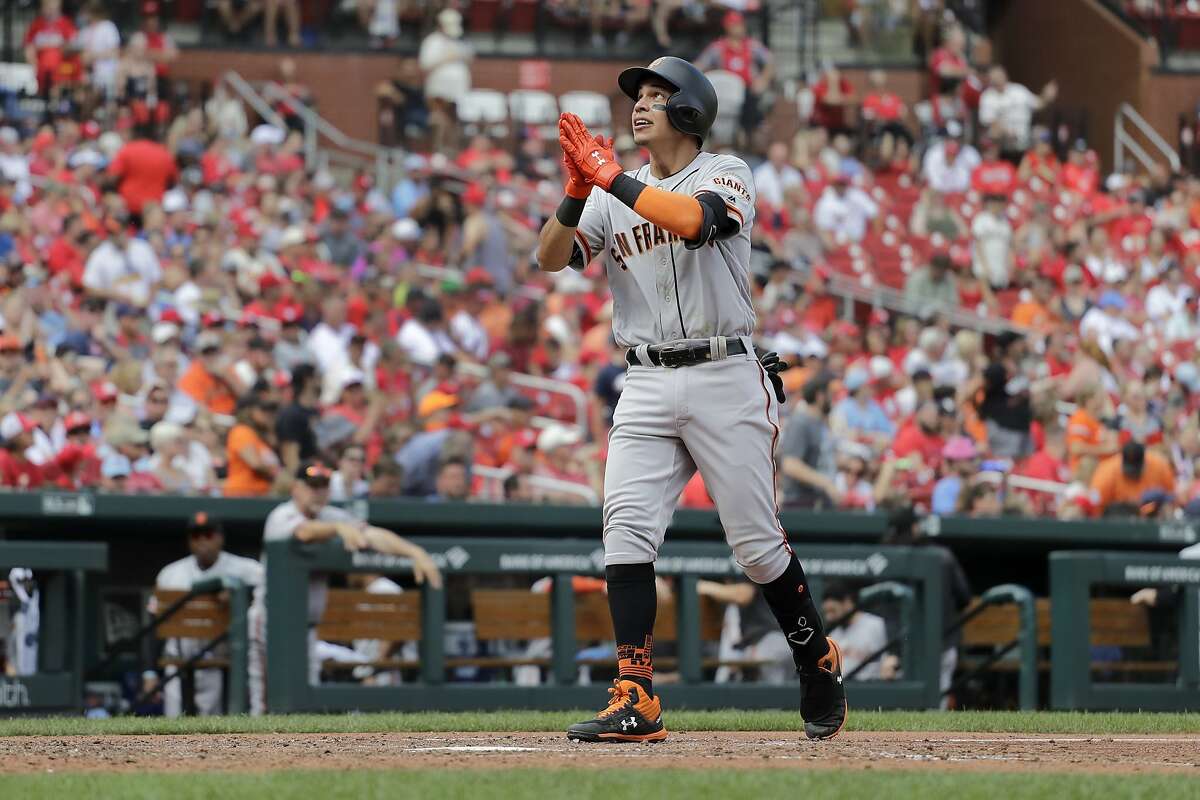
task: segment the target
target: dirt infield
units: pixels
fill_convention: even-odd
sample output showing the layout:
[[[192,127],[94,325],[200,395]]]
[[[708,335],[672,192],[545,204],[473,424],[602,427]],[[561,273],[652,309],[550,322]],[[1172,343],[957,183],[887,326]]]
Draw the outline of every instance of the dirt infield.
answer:
[[[915,768],[919,769],[1134,773],[1190,771],[1200,777],[1200,738],[1193,736],[1129,736],[1095,737],[999,734],[850,732],[829,743],[808,742],[797,732],[775,733],[698,732],[673,734],[668,741],[653,745],[599,745],[567,742],[561,733],[463,734],[352,734],[99,736],[23,737],[0,738],[0,774],[88,771],[101,772],[260,771],[282,769],[328,769],[548,767],[584,767],[607,768],[621,764],[702,769],[753,768]]]

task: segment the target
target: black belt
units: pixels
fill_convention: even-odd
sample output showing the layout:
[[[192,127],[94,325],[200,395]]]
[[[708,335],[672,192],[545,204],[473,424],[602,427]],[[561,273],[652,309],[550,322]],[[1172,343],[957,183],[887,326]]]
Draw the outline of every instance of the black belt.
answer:
[[[682,343],[667,343],[651,345],[647,348],[647,358],[653,366],[673,368],[691,366],[712,361],[712,352],[708,339],[692,344]],[[740,338],[726,337],[726,356],[743,355],[747,353],[745,346]],[[635,348],[630,348],[625,355],[628,366],[643,366],[635,354]]]

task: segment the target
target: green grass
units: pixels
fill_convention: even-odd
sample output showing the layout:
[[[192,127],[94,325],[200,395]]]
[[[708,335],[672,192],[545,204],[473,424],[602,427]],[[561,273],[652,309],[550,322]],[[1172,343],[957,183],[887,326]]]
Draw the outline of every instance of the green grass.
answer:
[[[949,797],[958,800],[987,799],[1006,796],[1030,800],[1049,798],[1055,800],[1187,797],[1198,795],[1194,776],[1149,775],[1127,776],[1072,774],[1039,774],[893,770],[846,771],[824,770],[641,770],[618,778],[611,771],[571,769],[531,770],[525,769],[422,771],[296,771],[249,774],[62,774],[0,778],[0,796],[34,800],[73,797],[198,799],[239,797],[316,798],[324,800],[409,797],[440,798],[566,798],[581,800],[592,798],[706,798],[779,797],[856,798],[885,796],[895,800],[911,797]]]
[[[119,718],[108,720],[90,720],[79,718],[19,718],[0,720],[0,736],[130,734],[333,733],[416,732],[534,732],[564,730],[571,723],[588,716],[588,712],[495,711],[442,713],[301,714],[260,717],[154,718]],[[1168,713],[1123,713],[963,711],[862,711],[852,709],[846,730],[871,731],[923,731],[1068,734],[1091,735],[1200,733],[1200,714]],[[793,711],[668,711],[672,731],[788,731],[801,729],[799,715]]]

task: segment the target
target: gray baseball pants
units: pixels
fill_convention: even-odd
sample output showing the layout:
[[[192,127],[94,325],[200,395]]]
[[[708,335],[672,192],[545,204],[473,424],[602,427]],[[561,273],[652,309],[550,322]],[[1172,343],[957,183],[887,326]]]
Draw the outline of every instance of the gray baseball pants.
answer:
[[[777,515],[774,451],[779,434],[777,402],[767,376],[758,362],[748,337],[741,337],[749,353],[688,367],[629,366],[610,435],[604,486],[604,544],[606,565],[654,563],[683,488],[698,467],[720,516],[727,540],[741,568],[755,583],[768,583],[784,573],[792,554]]]

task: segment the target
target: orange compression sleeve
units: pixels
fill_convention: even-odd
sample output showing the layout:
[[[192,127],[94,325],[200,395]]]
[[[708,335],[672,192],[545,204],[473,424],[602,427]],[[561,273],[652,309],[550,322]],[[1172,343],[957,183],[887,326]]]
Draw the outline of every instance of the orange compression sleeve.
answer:
[[[659,188],[646,186],[640,193],[632,206],[633,210],[645,219],[661,228],[677,235],[688,241],[694,241],[699,237],[703,218],[703,212],[700,202],[693,197],[669,191]]]

